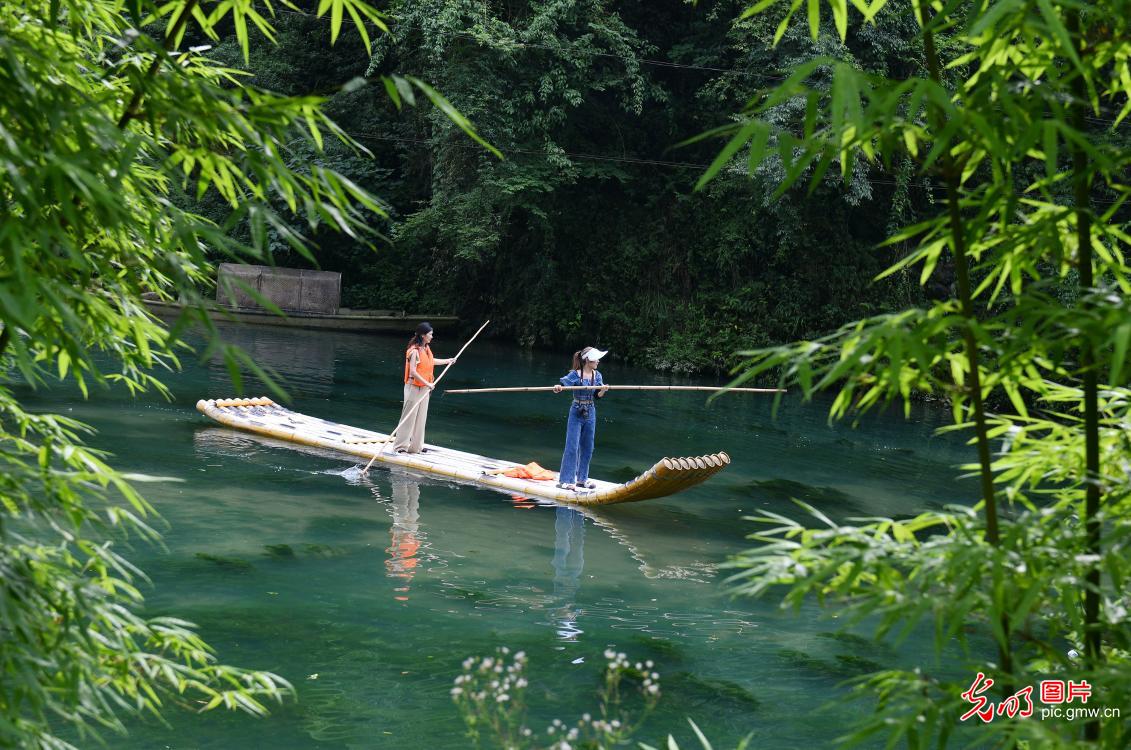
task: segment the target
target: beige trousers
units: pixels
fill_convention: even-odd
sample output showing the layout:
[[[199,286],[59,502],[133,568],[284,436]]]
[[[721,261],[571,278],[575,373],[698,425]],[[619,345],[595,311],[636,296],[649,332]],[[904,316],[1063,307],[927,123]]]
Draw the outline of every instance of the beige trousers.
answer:
[[[407,383],[404,386],[404,405],[398,425],[403,420],[395,438],[394,450],[404,450],[411,453],[419,453],[423,447],[429,400],[431,392],[428,388],[415,386]],[[404,421],[411,410],[411,415]]]

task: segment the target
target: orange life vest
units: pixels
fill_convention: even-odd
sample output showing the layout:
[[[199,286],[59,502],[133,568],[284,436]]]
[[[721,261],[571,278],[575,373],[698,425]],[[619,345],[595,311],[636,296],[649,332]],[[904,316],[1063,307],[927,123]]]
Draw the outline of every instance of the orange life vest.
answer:
[[[434,382],[434,356],[429,347],[412,345],[406,351],[404,374],[404,383],[411,383],[417,387],[425,387],[423,383],[419,382],[419,378],[415,377],[415,373],[410,372],[410,356],[415,349],[418,353],[419,361],[416,370],[429,382]]]

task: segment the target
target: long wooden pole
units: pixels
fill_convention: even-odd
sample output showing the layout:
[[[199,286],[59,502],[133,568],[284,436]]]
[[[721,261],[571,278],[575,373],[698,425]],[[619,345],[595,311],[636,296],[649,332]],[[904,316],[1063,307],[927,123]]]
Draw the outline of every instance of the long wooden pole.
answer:
[[[423,399],[415,404],[403,417],[385,441],[379,444],[377,450],[363,469],[361,473],[366,473],[375,460],[378,455],[384,451],[384,446],[393,441],[394,437],[402,426],[406,423],[423,401]],[[452,359],[457,359],[488,325],[490,321],[488,319],[464,345]],[[449,363],[440,374],[433,382],[433,387],[437,384],[451,368],[454,363]]]
[[[591,390],[605,388],[610,390],[653,391],[691,391],[773,393],[786,392],[785,389],[761,388],[693,386],[641,385],[619,385],[597,386],[562,386],[560,391]],[[491,393],[504,393],[554,391],[557,386],[539,386],[535,387],[513,387],[466,389],[453,389],[445,390],[444,394]]]

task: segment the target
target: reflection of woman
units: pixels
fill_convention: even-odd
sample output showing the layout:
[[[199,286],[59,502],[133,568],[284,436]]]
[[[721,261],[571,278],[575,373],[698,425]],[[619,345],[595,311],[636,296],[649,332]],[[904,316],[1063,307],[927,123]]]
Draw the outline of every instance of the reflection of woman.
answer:
[[[434,385],[434,364],[449,365],[455,362],[455,358],[445,359],[435,359],[429,345],[434,336],[432,326],[426,321],[417,326],[406,353],[404,373],[404,404],[393,449],[400,453],[420,453],[423,448],[429,398]]]
[[[418,554],[421,544],[419,533],[419,499],[420,489],[417,483],[394,478],[392,482],[392,502],[393,522],[390,528],[391,544],[386,550],[389,556],[385,563],[389,577],[402,579],[404,585],[396,587],[398,594],[395,598],[402,601],[408,601],[407,593],[417,565],[419,561]]]
[[[600,372],[596,369],[599,361],[606,353],[591,346],[574,353],[571,372],[560,379],[560,385],[554,386],[554,393],[560,393],[564,386],[594,386],[594,388],[574,391],[568,417],[566,439],[557,487],[570,490],[595,489],[597,485],[588,479],[589,466],[594,447],[596,416],[596,399],[603,398],[607,391]]]
[[[555,522],[555,551],[553,560],[554,576],[554,593],[558,609],[555,614],[555,624],[558,628],[558,635],[565,640],[575,640],[583,631],[577,627],[576,622],[578,614],[575,601],[584,564],[583,552],[584,542],[584,516],[577,510],[563,506],[557,506]]]

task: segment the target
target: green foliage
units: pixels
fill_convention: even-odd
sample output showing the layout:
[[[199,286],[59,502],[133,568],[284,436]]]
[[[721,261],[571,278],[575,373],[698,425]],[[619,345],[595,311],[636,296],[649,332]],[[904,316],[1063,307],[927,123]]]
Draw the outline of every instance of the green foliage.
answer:
[[[865,39],[847,46],[790,33],[777,50],[771,47],[774,29],[757,18],[733,23],[742,6],[732,1],[708,7],[681,3],[522,2],[503,4],[439,1],[393,4],[388,11],[391,34],[377,40],[369,69],[359,69],[350,49],[315,56],[329,38],[326,24],[308,15],[281,13],[278,47],[253,55],[247,69],[270,87],[293,93],[335,92],[327,106],[342,127],[377,154],[372,163],[330,144],[326,159],[355,182],[387,198],[390,220],[378,224],[390,243],[374,256],[347,237],[318,236],[320,267],[341,272],[347,307],[454,313],[468,320],[497,319],[492,333],[526,345],[573,348],[597,340],[628,360],[672,371],[726,370],[738,349],[826,333],[847,318],[889,310],[922,294],[904,273],[879,286],[870,283],[892,257],[873,253],[886,225],[917,219],[932,194],[904,165],[858,165],[847,188],[831,175],[819,185],[812,201],[801,188],[776,197],[777,173],[769,168],[753,182],[741,170],[722,174],[705,192],[693,193],[694,180],[713,153],[706,143],[672,150],[675,143],[735,113],[749,91],[815,55],[833,54],[868,71],[902,70],[914,45],[911,20],[888,13]],[[369,86],[348,90],[348,80],[397,70],[430,82],[470,117],[507,158],[501,162],[468,143],[437,109],[405,116]],[[231,40],[213,53],[233,66],[244,65],[238,48]],[[310,262],[284,250],[280,262],[304,266]]]
[[[689,718],[688,722],[693,732],[699,747],[703,750],[713,750],[713,746],[706,736],[694,721]],[[680,746],[674,737],[669,733],[665,747],[669,750],[680,750]],[[736,746],[736,750],[744,750],[749,746],[750,736],[740,741]],[[658,750],[654,747],[643,743],[639,743],[639,747],[643,750]]]
[[[93,385],[166,392],[153,370],[175,368],[184,345],[176,338],[188,318],[169,332],[145,310],[142,294],[197,303],[212,274],[206,252],[267,262],[278,245],[311,259],[310,236],[333,230],[365,245],[384,209],[370,192],[320,159],[332,141],[356,156],[367,152],[332,122],[321,96],[284,96],[250,85],[239,70],[217,63],[188,41],[232,36],[243,58],[250,59],[253,35],[274,39],[273,6],[227,0],[179,0],[160,4],[142,0],[19,0],[0,4],[0,632],[0,746],[62,749],[76,733],[88,744],[102,730],[123,731],[122,715],[158,714],[168,703],[199,711],[222,706],[262,716],[267,704],[294,692],[287,681],[273,674],[221,665],[190,624],[171,617],[141,618],[138,583],[146,578],[116,550],[129,538],[157,539],[147,521],[154,511],[98,453],[83,446],[85,425],[60,415],[29,413],[17,396],[28,388],[72,382],[86,395]],[[382,15],[361,0],[323,0],[316,13],[329,15],[331,42],[348,17],[368,46],[365,22],[382,23]],[[404,102],[413,87],[444,108],[445,100],[418,80],[387,77]],[[223,351],[238,385],[240,354],[215,343]],[[211,217],[187,209],[196,199],[205,202]],[[187,314],[210,326],[199,308]]]
[[[848,186],[862,165],[913,164],[922,176],[942,182],[942,201],[932,213],[893,232],[885,244],[902,254],[881,277],[915,273],[921,285],[946,291],[937,303],[864,318],[823,337],[747,352],[736,383],[768,372],[805,393],[835,391],[830,417],[837,420],[929,391],[944,393],[953,406],[953,430],[968,432],[975,457],[966,468],[982,479],[976,507],[957,505],[908,520],[860,519],[839,525],[808,504],[803,520],[763,512],[758,546],[734,560],[738,591],[759,596],[783,591],[787,606],[812,598],[874,624],[877,636],[903,637],[922,624],[933,627],[937,651],[976,632],[996,644],[996,660],[964,651],[965,680],[947,680],[938,669],[881,671],[858,683],[862,692],[878,699],[875,713],[851,739],[858,742],[879,733],[913,747],[944,746],[970,704],[960,697],[978,672],[986,672],[1001,689],[994,702],[1061,674],[1094,686],[1090,705],[1122,707],[1131,699],[1128,659],[1131,631],[1125,587],[1131,530],[1131,444],[1128,440],[1131,320],[1126,201],[1131,150],[1119,123],[1131,109],[1129,18],[1121,3],[1060,3],[924,6],[914,2],[899,11],[916,22],[923,57],[913,72],[901,75],[867,72],[832,55],[811,59],[782,82],[750,99],[744,118],[711,133],[729,138],[703,182],[739,168],[757,179],[769,169],[780,179],[779,193],[802,182],[817,190],[834,166]],[[982,735],[1004,746],[1122,745],[1127,743],[1125,722],[1105,717],[1076,723],[999,718]],[[894,3],[853,4],[865,24],[849,33],[844,3],[832,2],[836,40],[864,34]],[[765,12],[776,42],[789,43],[800,1],[783,11],[771,0],[750,8],[749,17]],[[810,36],[827,20],[815,0],[807,5]],[[991,414],[988,403],[1007,407]]]
[[[556,750],[587,749],[596,750],[623,745],[630,739],[660,700],[659,676],[650,661],[631,664],[623,653],[607,650],[604,654],[607,662],[602,684],[598,692],[598,707],[595,714],[586,713],[573,725],[556,718],[543,732],[536,733],[530,728],[526,717],[527,659],[522,650],[511,656],[508,647],[500,647],[492,657],[469,657],[463,664],[463,671],[456,679],[450,693],[467,727],[467,735],[477,749],[485,741],[488,747],[521,748]],[[629,684],[640,697],[635,701],[638,714],[634,717],[625,705]]]

